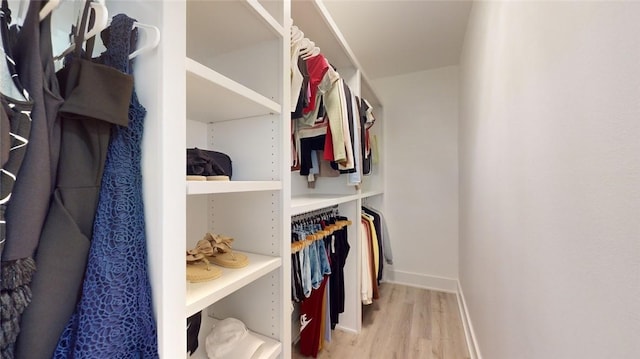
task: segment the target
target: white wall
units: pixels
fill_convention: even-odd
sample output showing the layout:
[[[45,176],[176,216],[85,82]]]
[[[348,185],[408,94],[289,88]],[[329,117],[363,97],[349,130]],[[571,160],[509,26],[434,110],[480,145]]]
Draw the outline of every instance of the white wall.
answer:
[[[460,279],[482,355],[489,359],[579,359],[602,358],[629,359],[640,357],[640,34],[640,2],[476,2],[472,11],[461,63],[460,136]]]
[[[458,276],[458,207],[457,127],[458,109],[458,66],[378,79],[373,83],[384,105],[385,175],[385,217],[389,226],[395,265],[386,269],[386,280],[446,290],[455,290],[455,280]]]

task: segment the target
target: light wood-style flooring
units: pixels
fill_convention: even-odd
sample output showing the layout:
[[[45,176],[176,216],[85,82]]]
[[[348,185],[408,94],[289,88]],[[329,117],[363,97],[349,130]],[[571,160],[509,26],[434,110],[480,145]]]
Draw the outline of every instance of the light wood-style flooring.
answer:
[[[389,283],[383,283],[380,288],[380,298],[371,305],[363,307],[363,323],[361,333],[355,334],[338,330],[333,330],[331,343],[325,343],[317,358],[324,359],[443,359],[469,359],[462,323],[455,294],[439,292]],[[293,359],[306,358],[299,354],[298,349],[292,347]]]

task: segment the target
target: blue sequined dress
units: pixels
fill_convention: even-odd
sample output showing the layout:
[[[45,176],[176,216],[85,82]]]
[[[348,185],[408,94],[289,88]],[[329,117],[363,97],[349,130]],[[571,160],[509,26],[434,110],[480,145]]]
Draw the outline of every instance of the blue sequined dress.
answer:
[[[140,104],[134,90],[129,108],[129,127],[114,126],[107,154],[99,200],[81,298],[57,345],[54,358],[158,358],[156,325],[152,311],[151,289],[147,271],[146,239],[142,192],[141,157],[141,146],[145,108]],[[132,75],[131,63],[127,56],[135,45],[135,33],[131,33],[134,20],[123,14],[114,16],[109,31],[102,34],[106,49],[98,61]]]

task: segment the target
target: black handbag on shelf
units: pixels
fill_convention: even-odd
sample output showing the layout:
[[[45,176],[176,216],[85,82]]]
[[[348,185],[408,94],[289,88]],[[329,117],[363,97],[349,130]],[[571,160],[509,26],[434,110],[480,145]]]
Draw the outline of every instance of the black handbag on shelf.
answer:
[[[232,177],[232,162],[229,156],[220,152],[195,148],[187,148],[187,175],[212,176],[225,176]]]
[[[187,354],[193,354],[197,350],[199,345],[198,338],[201,326],[202,315],[202,311],[200,311],[187,318]]]

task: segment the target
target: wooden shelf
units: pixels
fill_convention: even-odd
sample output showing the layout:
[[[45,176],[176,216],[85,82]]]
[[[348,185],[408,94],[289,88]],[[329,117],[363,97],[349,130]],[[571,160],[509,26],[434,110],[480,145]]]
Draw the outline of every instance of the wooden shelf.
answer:
[[[281,181],[232,181],[187,181],[187,195],[213,194],[220,193],[250,192],[261,191],[274,191],[283,189]]]
[[[226,296],[278,268],[282,266],[282,259],[278,257],[274,257],[244,252],[248,256],[249,264],[245,267],[236,269],[228,268],[222,268],[223,273],[221,277],[210,281],[199,283],[187,283],[187,291],[186,316],[188,317],[200,311]]]
[[[238,119],[270,114],[279,114],[281,110],[281,105],[217,72],[190,58],[186,58],[187,80],[187,119],[209,123],[221,121]]]
[[[215,323],[219,321],[218,319],[209,317],[203,312],[201,325],[198,339],[199,345],[198,350],[189,357],[191,359],[208,359],[205,345],[206,339]],[[251,331],[255,336],[261,339],[265,342],[259,350],[261,355],[252,357],[252,359],[274,359],[278,357],[282,350],[282,343],[276,340],[253,331]]]

